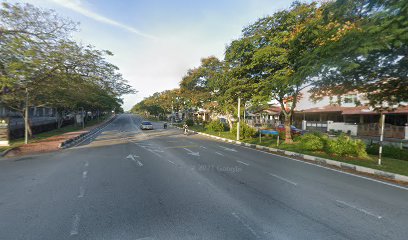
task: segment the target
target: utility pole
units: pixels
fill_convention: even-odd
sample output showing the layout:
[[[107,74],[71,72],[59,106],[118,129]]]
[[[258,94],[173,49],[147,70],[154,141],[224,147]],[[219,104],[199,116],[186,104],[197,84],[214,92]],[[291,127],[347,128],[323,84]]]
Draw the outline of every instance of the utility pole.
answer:
[[[171,112],[172,110],[171,119],[171,124],[173,127],[174,113],[174,108],[173,104],[173,100],[172,98],[171,110],[172,108]]]
[[[25,144],[28,144],[28,129],[29,125],[28,127],[29,121],[28,122],[29,112],[28,100],[29,100],[28,88],[26,88],[26,92],[25,107],[25,120],[24,118],[25,124]]]
[[[84,109],[82,109],[82,115],[81,113],[82,117],[82,128],[84,128],[85,115],[84,112],[85,114]]]
[[[246,101],[244,104],[244,108],[243,115],[244,123],[246,123]]]
[[[239,141],[240,139],[240,98],[238,98],[238,115],[237,130],[237,139],[235,140]]]
[[[381,113],[380,122],[380,135],[379,152],[378,165],[381,165],[382,152],[383,144],[384,132],[385,118],[385,114],[383,113]]]

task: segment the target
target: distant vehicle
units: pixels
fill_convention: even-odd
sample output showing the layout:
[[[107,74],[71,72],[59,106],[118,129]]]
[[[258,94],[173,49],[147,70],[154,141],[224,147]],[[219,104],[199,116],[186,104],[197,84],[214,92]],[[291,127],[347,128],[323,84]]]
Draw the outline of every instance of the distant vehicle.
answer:
[[[303,135],[306,131],[299,129],[292,125],[291,127],[291,131],[292,135]],[[285,132],[285,126],[282,124],[281,124],[277,126],[276,129],[279,132]]]
[[[140,126],[141,130],[153,130],[153,126],[151,122],[145,121],[143,121]]]

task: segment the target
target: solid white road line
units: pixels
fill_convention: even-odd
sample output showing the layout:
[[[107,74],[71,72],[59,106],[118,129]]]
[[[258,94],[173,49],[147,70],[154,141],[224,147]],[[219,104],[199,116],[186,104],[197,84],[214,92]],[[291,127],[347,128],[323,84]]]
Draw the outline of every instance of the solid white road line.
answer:
[[[240,147],[251,150],[259,152],[270,155],[279,157],[298,162],[304,164],[311,165],[317,167],[344,174],[371,181],[383,184],[389,186],[397,188],[408,191],[408,188],[403,186],[387,182],[381,181],[376,179],[363,176],[343,171],[328,167],[309,162],[288,157],[277,154],[272,153],[251,148],[240,145],[237,145]]]
[[[361,208],[355,206],[345,202],[344,201],[336,200],[336,202],[353,209],[368,215],[374,217],[378,219],[382,219],[382,216],[374,214],[375,213],[371,213],[371,212]]]
[[[78,234],[78,230],[80,221],[80,216],[77,212],[73,217],[72,225],[70,233],[71,237],[72,235],[76,235]]]
[[[249,164],[241,161],[237,160],[237,162],[243,164],[247,166],[249,166]]]
[[[297,186],[297,183],[294,182],[287,179],[271,173],[268,173],[269,175],[281,180],[288,183],[293,185],[296,186]]]

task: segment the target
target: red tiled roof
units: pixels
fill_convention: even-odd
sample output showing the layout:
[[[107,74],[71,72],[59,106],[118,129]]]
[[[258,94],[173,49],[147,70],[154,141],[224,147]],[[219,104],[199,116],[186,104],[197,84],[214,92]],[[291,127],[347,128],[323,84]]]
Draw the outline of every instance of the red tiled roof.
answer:
[[[366,106],[361,106],[359,107],[354,107],[343,111],[342,113],[343,115],[362,114],[378,114],[380,113]],[[394,113],[398,113],[402,114],[407,113],[408,115],[408,106],[401,106],[403,107],[399,107],[394,110],[386,111],[383,112],[386,113],[390,113],[390,114]]]
[[[306,113],[315,113],[332,112],[342,112],[346,109],[351,108],[349,107],[344,107],[336,105],[329,105],[322,107],[318,107],[307,109],[302,110],[301,112]]]
[[[265,112],[272,115],[276,115],[280,114],[281,110],[281,107],[277,106],[271,106],[271,107],[264,109],[253,112],[255,114],[263,112],[265,113]]]
[[[342,115],[364,114],[379,114],[379,112],[375,111],[375,110],[368,107],[369,106],[348,107],[344,107],[336,105],[326,105],[328,106],[312,108],[301,111],[299,112],[308,113],[318,113],[337,112],[341,112]],[[404,107],[399,107],[396,109],[392,111],[384,111],[384,113],[398,113],[402,114],[407,113],[408,115],[408,106],[402,106]]]
[[[273,106],[274,107],[271,107],[262,111],[272,114],[280,114],[281,111],[281,107],[277,107]]]

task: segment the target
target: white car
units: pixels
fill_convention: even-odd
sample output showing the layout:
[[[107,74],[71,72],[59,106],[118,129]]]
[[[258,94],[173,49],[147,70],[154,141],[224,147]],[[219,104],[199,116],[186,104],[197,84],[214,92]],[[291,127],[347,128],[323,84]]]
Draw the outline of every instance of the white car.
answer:
[[[140,126],[141,130],[153,130],[153,126],[151,122],[145,121],[143,121]]]

